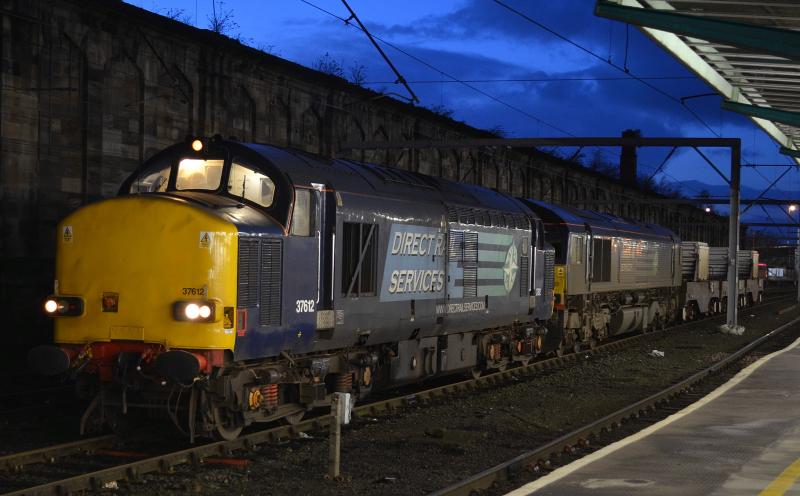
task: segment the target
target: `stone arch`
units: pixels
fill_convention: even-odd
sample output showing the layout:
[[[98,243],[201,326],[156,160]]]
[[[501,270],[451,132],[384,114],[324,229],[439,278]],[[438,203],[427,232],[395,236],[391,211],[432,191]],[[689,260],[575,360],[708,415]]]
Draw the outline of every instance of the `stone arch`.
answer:
[[[474,184],[478,183],[477,178],[479,177],[480,161],[480,157],[475,154],[476,153],[469,152],[467,158],[466,163],[459,181]]]
[[[509,167],[509,192],[512,196],[519,197],[529,197],[529,184],[526,179],[526,170],[523,168]]]
[[[493,189],[498,189],[497,181],[499,174],[496,163],[487,160],[485,155],[481,154],[479,159],[481,175],[478,184],[485,187]]]
[[[64,176],[66,180],[62,180],[61,189],[71,196],[70,205],[75,207],[81,201],[85,203],[88,198],[88,169],[87,142],[85,138],[88,132],[88,102],[89,98],[88,77],[88,61],[85,50],[88,34],[80,41],[76,41],[65,32],[59,32],[60,36],[54,36],[51,41],[56,47],[48,54],[53,59],[51,63],[52,71],[49,78],[50,84],[57,87],[65,87],[76,90],[67,92],[61,100],[62,109],[57,126],[50,124],[50,130],[58,132],[59,144],[78,153],[61,154],[55,161],[48,156],[41,157],[41,174],[48,177]],[[53,225],[58,220],[54,218]]]
[[[100,194],[104,197],[114,196],[124,179],[137,168],[144,158],[144,118],[145,98],[143,70],[135,63],[135,58],[122,49],[119,53],[107,60],[103,68],[101,116],[101,137],[102,149],[101,160],[102,168],[99,172],[98,177],[90,178],[90,182],[96,181],[100,186]]]
[[[569,205],[575,205],[578,199],[578,187],[573,181],[569,180],[566,183],[566,192],[567,194],[565,203]]]
[[[556,199],[553,189],[553,180],[552,176],[544,176],[541,180],[541,200],[553,203],[555,203]]]
[[[379,149],[375,150],[368,150],[366,154],[365,153],[368,162],[375,162],[380,164],[389,165],[391,164],[390,158],[391,160],[390,150],[386,149]],[[380,125],[373,131],[371,139],[374,141],[389,141],[389,135],[383,126]]]
[[[363,142],[366,141],[366,130],[354,113],[348,113],[345,121],[343,141]],[[351,150],[345,152],[351,155],[355,153],[361,161],[365,161],[365,152],[363,149],[355,151]]]
[[[298,126],[294,130],[298,140],[295,145],[304,150],[314,153],[323,154],[323,122],[324,124],[322,104],[318,101],[311,101],[300,115],[298,121]]]
[[[233,117],[232,126],[235,132],[234,135],[245,141],[256,142],[256,132],[257,106],[255,100],[248,90],[244,85],[240,85],[238,89],[239,97],[239,105]]]

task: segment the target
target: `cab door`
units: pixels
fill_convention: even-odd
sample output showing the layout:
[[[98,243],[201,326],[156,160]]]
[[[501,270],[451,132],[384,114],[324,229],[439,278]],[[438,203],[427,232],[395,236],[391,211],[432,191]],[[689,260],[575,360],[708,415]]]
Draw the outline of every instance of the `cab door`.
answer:
[[[279,355],[283,351],[294,353],[310,351],[314,336],[315,313],[320,299],[319,282],[320,239],[317,194],[310,188],[296,188],[293,211],[288,233],[281,235],[277,233],[253,233],[239,236],[238,277],[238,289],[236,317],[236,339],[234,355],[236,360],[247,360]]]
[[[286,351],[301,353],[312,351],[316,319],[316,313],[323,301],[321,292],[322,286],[323,233],[320,228],[322,224],[320,216],[320,195],[318,190],[310,187],[296,187],[295,198],[292,216],[284,252],[283,297],[283,307],[285,316],[283,348],[275,352]]]

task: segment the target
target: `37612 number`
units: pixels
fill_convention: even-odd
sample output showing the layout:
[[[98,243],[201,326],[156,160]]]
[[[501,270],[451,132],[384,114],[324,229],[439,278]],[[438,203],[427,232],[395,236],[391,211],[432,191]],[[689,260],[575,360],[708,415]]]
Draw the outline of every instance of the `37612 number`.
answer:
[[[314,308],[315,304],[314,300],[296,300],[296,313],[307,313],[314,312]]]
[[[204,287],[198,288],[194,288],[188,287],[190,288],[182,288],[182,294],[185,296],[205,296],[206,292],[206,288]]]

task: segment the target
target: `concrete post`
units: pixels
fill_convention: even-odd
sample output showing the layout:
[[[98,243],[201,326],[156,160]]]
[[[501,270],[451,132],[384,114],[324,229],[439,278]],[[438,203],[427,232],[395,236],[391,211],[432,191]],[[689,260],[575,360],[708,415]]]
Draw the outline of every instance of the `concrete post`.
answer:
[[[728,277],[727,323],[719,328],[724,332],[734,334],[740,334],[744,333],[744,328],[738,325],[737,319],[738,305],[738,257],[739,233],[740,160],[741,143],[731,147],[730,207],[729,218],[728,257],[729,257]]]
[[[342,409],[338,407],[341,399],[340,393],[333,393],[331,400],[331,407],[329,431],[329,470],[328,475],[331,480],[334,480],[340,476],[340,457],[341,439]]]

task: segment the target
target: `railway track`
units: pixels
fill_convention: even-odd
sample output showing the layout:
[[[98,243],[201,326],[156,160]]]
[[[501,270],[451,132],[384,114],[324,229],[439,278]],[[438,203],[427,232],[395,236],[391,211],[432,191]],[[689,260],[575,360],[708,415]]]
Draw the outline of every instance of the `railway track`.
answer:
[[[154,472],[169,472],[175,465],[186,464],[201,465],[207,460],[230,456],[237,451],[252,451],[260,445],[284,442],[299,437],[301,433],[326,429],[329,423],[329,416],[323,415],[292,425],[285,425],[246,434],[235,440],[214,442],[191,447],[178,451],[154,455],[143,453],[133,453],[129,462],[6,493],[11,495],[62,494],[84,490],[99,490],[107,482],[125,479],[133,479],[142,474]],[[389,398],[358,406],[353,409],[353,417],[366,417],[447,396],[460,394],[488,387],[497,387],[507,382],[565,366],[583,360],[585,353],[573,353],[567,355],[540,360],[521,367]],[[53,463],[58,459],[76,454],[90,455],[114,445],[119,439],[115,436],[102,436],[0,457],[0,470],[20,472],[30,464]],[[667,332],[673,332],[697,324],[697,320],[660,330],[622,338],[597,346],[591,354],[615,351],[633,345],[644,339]],[[764,309],[788,300],[788,295],[769,299],[757,308]],[[572,434],[559,439],[571,447],[586,437]],[[725,316],[720,315],[701,319],[707,322],[723,320]],[[772,335],[774,331],[747,347],[748,350]],[[509,463],[509,471],[519,466],[519,462]],[[498,469],[498,477],[502,477],[502,469]],[[549,443],[544,450],[553,450]],[[465,493],[455,492],[451,494],[469,494],[469,490]],[[739,356],[747,351],[740,351],[735,356]],[[601,420],[608,420],[612,415]],[[703,375],[705,371],[694,376]]]
[[[0,394],[0,417],[9,417],[22,414],[36,413],[46,409],[48,407],[69,405],[74,396],[74,383],[70,383],[41,386]]]
[[[497,482],[514,480],[526,470],[532,473],[549,469],[551,461],[566,453],[572,454],[589,445],[590,440],[620,427],[624,424],[659,408],[666,408],[670,412],[679,410],[704,395],[692,393],[692,389],[735,363],[746,355],[800,321],[799,317],[778,327],[711,366],[646,398],[621,409],[587,425],[566,434],[539,447],[431,494],[428,496],[466,496],[475,492],[489,489]],[[683,395],[686,405],[672,406],[674,400]]]

